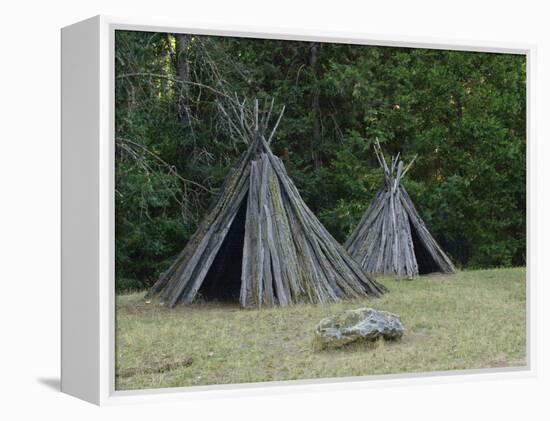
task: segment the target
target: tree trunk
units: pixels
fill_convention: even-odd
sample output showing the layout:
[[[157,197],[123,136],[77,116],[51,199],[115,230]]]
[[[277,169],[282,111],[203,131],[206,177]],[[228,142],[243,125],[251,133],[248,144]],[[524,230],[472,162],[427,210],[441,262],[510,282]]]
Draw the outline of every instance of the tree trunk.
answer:
[[[320,155],[321,144],[322,142],[320,102],[319,101],[320,91],[317,78],[317,65],[320,43],[312,42],[310,48],[309,64],[312,69],[312,73],[314,76],[314,81],[312,86],[311,101],[311,106],[313,122],[312,133],[312,141],[311,150],[315,168],[317,169],[321,166]]]
[[[188,47],[190,36],[186,34],[175,34],[176,44],[176,57],[175,64],[178,77],[182,83],[178,103],[180,119],[183,125],[186,126],[190,124],[191,117],[189,105],[189,83],[190,79],[189,75],[188,52]]]

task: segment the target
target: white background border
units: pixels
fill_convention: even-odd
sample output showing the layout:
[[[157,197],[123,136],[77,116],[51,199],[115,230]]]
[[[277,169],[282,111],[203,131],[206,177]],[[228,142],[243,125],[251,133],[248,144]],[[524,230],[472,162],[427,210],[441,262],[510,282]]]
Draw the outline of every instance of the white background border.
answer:
[[[3,57],[2,80],[5,84],[2,100],[3,150],[0,163],[3,197],[1,214],[2,256],[6,264],[2,276],[7,288],[1,308],[3,324],[2,373],[3,396],[9,398],[1,410],[30,415],[44,415],[44,411],[53,411],[61,418],[77,415],[82,419],[92,419],[100,415],[97,409],[54,391],[58,373],[59,327],[59,34],[60,27],[102,12],[118,15],[180,16],[195,27],[232,22],[264,28],[283,27],[292,33],[297,30],[373,33],[387,39],[428,40],[445,43],[450,39],[459,39],[470,46],[476,40],[496,40],[496,44],[538,44],[536,71],[531,100],[535,107],[531,116],[532,121],[530,215],[531,235],[531,271],[536,289],[534,299],[541,304],[549,292],[543,280],[550,278],[538,263],[537,254],[543,259],[543,239],[548,237],[548,225],[534,214],[548,214],[548,201],[543,194],[548,168],[542,164],[549,148],[542,141],[548,134],[548,98],[548,34],[545,10],[534,3],[462,1],[445,7],[444,2],[393,2],[386,4],[341,1],[327,4],[320,2],[299,4],[295,1],[278,1],[259,8],[257,3],[223,2],[202,1],[195,4],[157,0],[153,2],[100,0],[95,2],[20,2],[2,13],[8,18],[2,28]],[[473,381],[468,376],[408,380],[406,387],[401,380],[370,382],[368,387],[337,390],[330,393],[306,393],[282,396],[273,388],[259,397],[231,400],[217,400],[207,405],[199,401],[168,405],[144,405],[101,409],[101,418],[114,419],[123,416],[135,419],[147,419],[184,414],[190,418],[207,415],[213,418],[250,417],[273,419],[290,416],[327,419],[363,416],[403,419],[417,413],[422,419],[463,419],[469,416],[506,419],[521,418],[538,419],[537,411],[546,411],[543,390],[548,385],[548,366],[542,357],[535,377],[509,380]],[[540,356],[548,354],[548,333],[541,328],[548,319],[548,310],[536,304],[533,328],[540,333],[533,345]]]

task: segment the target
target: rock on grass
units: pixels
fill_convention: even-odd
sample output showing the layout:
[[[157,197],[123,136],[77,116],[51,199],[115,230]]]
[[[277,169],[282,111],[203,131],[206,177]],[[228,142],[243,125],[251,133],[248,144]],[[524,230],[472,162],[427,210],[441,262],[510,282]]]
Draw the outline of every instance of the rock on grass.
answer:
[[[388,340],[393,340],[402,337],[405,329],[398,315],[384,311],[381,311],[370,308],[360,308],[358,309],[348,310],[321,320],[315,331],[315,335],[316,341],[320,348],[340,347],[356,341],[374,341],[381,337]]]

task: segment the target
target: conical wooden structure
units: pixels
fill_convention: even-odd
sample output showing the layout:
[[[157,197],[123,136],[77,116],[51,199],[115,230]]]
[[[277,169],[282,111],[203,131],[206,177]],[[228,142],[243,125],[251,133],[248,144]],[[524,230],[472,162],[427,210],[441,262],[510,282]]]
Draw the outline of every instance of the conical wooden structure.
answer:
[[[377,140],[374,147],[379,162],[384,172],[384,183],[377,192],[370,205],[357,226],[346,242],[345,247],[367,273],[374,274],[392,274],[411,277],[432,272],[453,273],[457,270],[430,233],[415,208],[401,181],[413,163],[414,158],[405,169],[402,161],[398,155],[392,159],[390,166],[388,166]]]
[[[271,112],[259,113],[256,101],[254,117],[245,118],[251,114],[244,111],[244,103],[240,105],[239,117],[229,119],[232,130],[248,142],[249,146],[235,169],[226,179],[217,198],[196,232],[168,270],[151,289],[150,295],[159,294],[161,300],[171,306],[190,303],[198,296],[239,301],[242,307],[272,305],[284,306],[299,302],[320,303],[368,295],[380,296],[386,289],[367,275],[345,250],[328,232],[306,205],[289,177],[281,160],[274,155],[269,146],[275,130],[282,116],[282,112],[269,136],[265,135]],[[222,107],[225,116],[229,117]]]

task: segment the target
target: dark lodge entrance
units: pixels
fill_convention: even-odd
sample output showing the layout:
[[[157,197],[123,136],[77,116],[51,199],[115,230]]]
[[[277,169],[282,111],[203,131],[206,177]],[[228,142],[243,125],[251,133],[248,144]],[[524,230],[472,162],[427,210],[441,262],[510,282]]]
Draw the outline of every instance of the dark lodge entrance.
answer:
[[[409,222],[410,227],[412,236],[413,246],[414,252],[418,266],[418,270],[420,275],[433,273],[441,271],[440,269],[429,251],[421,240],[416,229],[413,224]]]
[[[232,301],[238,302],[240,293],[245,227],[248,194],[243,200],[230,228],[199,290],[199,294],[207,300]]]

